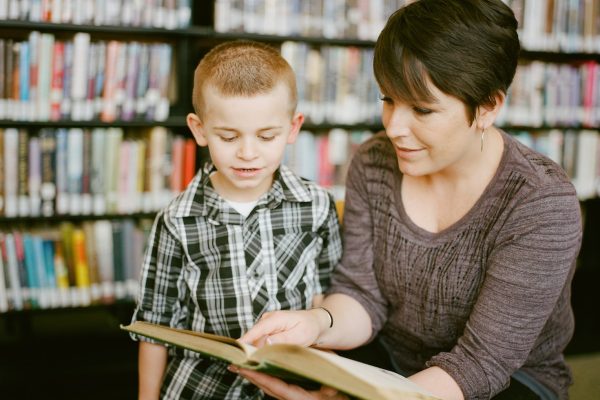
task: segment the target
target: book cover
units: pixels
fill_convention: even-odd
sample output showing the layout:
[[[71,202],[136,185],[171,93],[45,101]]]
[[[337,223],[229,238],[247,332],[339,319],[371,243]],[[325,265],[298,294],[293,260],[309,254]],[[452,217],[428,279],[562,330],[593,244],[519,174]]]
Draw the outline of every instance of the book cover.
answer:
[[[316,382],[339,390],[362,399],[377,400],[431,400],[436,399],[423,389],[401,375],[339,356],[331,352],[289,344],[275,344],[257,348],[230,338],[211,334],[179,329],[139,321],[120,329],[165,343],[217,358],[244,368],[252,369],[279,377],[289,382],[300,383]]]

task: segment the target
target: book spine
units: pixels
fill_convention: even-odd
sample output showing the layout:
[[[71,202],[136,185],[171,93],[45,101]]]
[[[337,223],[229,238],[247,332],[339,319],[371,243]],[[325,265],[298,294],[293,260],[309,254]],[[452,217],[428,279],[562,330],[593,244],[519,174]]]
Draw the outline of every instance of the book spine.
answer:
[[[190,183],[194,176],[196,172],[196,155],[197,149],[196,142],[192,139],[186,139],[184,146],[183,169],[183,177],[182,188],[185,188]]]
[[[10,297],[12,305],[15,310],[21,310],[24,308],[23,293],[17,256],[15,240],[13,233],[6,233],[4,242],[2,244],[3,256],[7,263],[8,267],[8,273],[10,285]]]
[[[18,208],[18,168],[19,164],[18,160],[19,134],[18,130],[14,128],[5,129],[3,136],[4,138],[4,159],[5,171],[4,188],[5,202],[4,215],[7,217],[15,217],[19,215]]]
[[[180,136],[174,138],[172,145],[172,165],[170,179],[170,189],[172,193],[178,193],[182,190],[183,176],[183,169],[184,153],[185,139]]]
[[[105,122],[113,122],[116,118],[117,115],[115,95],[116,89],[116,70],[117,58],[119,51],[120,43],[116,41],[111,41],[107,43],[106,56],[105,73],[103,95],[103,103],[101,115],[101,120]]]
[[[41,35],[39,59],[38,80],[38,88],[37,111],[34,119],[45,121],[50,120],[50,96],[53,74],[52,65],[52,61],[54,49],[54,35],[44,33]]]
[[[46,217],[54,215],[55,211],[56,185],[56,164],[55,160],[56,154],[56,137],[54,131],[50,129],[45,128],[40,131],[41,153],[41,168],[42,178],[40,190],[41,202],[41,214]]]
[[[112,225],[110,221],[104,220],[99,221],[95,221],[93,228],[97,246],[97,257],[99,277],[101,285],[101,293],[103,302],[108,302],[113,301],[115,297],[114,284],[113,248]]]
[[[82,163],[81,188],[82,214],[87,215],[92,214],[93,208],[93,200],[91,188],[92,151],[93,153],[92,144],[92,132],[88,129],[83,130],[82,147]]]
[[[45,265],[43,243],[41,238],[37,235],[32,235],[31,238],[32,243],[31,246],[31,251],[33,251],[33,260],[38,280],[38,303],[40,308],[49,308],[51,305],[51,300],[50,295],[51,295],[49,279]]]
[[[18,216],[26,216],[30,215],[29,197],[28,190],[28,132],[24,129],[20,129],[18,132]]]
[[[37,137],[30,137],[28,145],[28,185],[29,205],[30,215],[37,218],[41,213],[41,184],[42,180],[41,173],[42,175],[41,162],[41,148],[40,139]]]
[[[50,307],[58,307],[60,304],[60,300],[56,276],[56,270],[54,260],[55,259],[54,244],[52,240],[48,239],[41,239],[43,260],[47,282],[47,287]]]
[[[5,199],[5,171],[4,148],[4,131],[0,127],[0,186],[0,216],[4,215]]]
[[[73,42],[69,41],[64,43],[63,71],[62,74],[63,78],[62,83],[62,94],[60,108],[61,119],[69,119],[72,112],[72,89],[74,57],[73,54]]]
[[[85,239],[84,231],[78,228],[73,230],[72,236],[73,256],[75,278],[75,282],[81,305],[89,305],[91,302],[90,283],[89,268],[87,262]]]
[[[7,81],[7,74],[8,74],[6,66],[6,52],[5,48],[6,44],[6,40],[0,37],[0,120],[7,118],[7,102],[5,96]]]
[[[4,234],[0,233],[0,313],[5,312],[9,310],[9,298],[10,284],[8,280],[9,277],[8,272],[8,267],[5,261],[6,259],[3,253],[2,249],[4,245]]]
[[[103,128],[95,128],[92,132],[92,146],[91,174],[90,179],[91,187],[91,191],[93,199],[93,213],[97,215],[105,214],[106,210],[106,167],[104,163],[105,151],[106,153],[105,146],[107,142],[107,134]]]
[[[80,215],[83,211],[82,197],[83,193],[83,129],[77,128],[71,128],[68,133],[67,148],[67,154],[68,164],[67,173],[68,191],[70,199],[69,202],[69,213],[73,215]]]
[[[73,104],[71,112],[71,119],[78,121],[85,119],[85,103],[87,96],[87,80],[89,63],[90,47],[90,35],[87,33],[79,32],[75,34],[73,44],[73,59],[77,61],[73,63],[72,76],[71,96]]]

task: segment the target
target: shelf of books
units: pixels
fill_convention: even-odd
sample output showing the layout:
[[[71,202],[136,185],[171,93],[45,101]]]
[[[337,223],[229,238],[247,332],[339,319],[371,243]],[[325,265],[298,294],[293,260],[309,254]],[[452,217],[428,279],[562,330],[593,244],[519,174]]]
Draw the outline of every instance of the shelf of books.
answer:
[[[278,47],[298,75],[299,109],[307,118],[296,143],[288,148],[284,162],[303,176],[331,189],[336,199],[343,199],[346,169],[359,144],[381,129],[379,95],[372,71],[373,43],[389,15],[403,4],[404,0],[336,1],[313,0],[259,1],[228,0],[202,1],[70,1],[0,0],[0,297],[0,313],[39,308],[77,307],[133,298],[145,240],[153,215],[189,182],[203,158],[185,125],[185,113],[192,111],[190,98],[193,72],[197,62],[215,43],[242,38],[264,41]],[[573,180],[582,201],[600,194],[600,6],[595,2],[508,0],[520,20],[523,56],[498,125],[562,165]]]
[[[136,292],[137,273],[153,216],[191,180],[196,170],[197,154],[195,142],[186,131],[181,90],[188,82],[175,77],[189,71],[184,63],[188,37],[196,37],[202,28],[190,29],[191,10],[190,1],[119,2],[10,0],[0,2],[0,160],[0,312],[85,306],[132,300]]]

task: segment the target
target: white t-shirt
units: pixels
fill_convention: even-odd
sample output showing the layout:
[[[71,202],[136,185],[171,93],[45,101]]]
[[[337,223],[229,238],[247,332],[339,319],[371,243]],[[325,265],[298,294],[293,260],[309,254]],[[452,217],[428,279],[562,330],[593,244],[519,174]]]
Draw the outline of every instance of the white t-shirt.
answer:
[[[256,205],[258,201],[258,199],[253,201],[247,202],[238,202],[225,199],[226,203],[229,205],[239,213],[245,217],[247,217]]]

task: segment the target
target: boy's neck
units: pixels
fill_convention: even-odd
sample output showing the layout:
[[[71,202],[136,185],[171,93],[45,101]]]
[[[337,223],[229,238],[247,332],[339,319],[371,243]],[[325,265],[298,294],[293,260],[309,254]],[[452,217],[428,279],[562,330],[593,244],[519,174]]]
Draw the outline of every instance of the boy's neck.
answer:
[[[246,189],[237,187],[235,187],[222,176],[219,171],[215,171],[210,174],[210,179],[213,189],[223,198],[229,201],[244,203],[257,201],[271,189],[274,181],[274,176],[267,187],[250,187]]]

